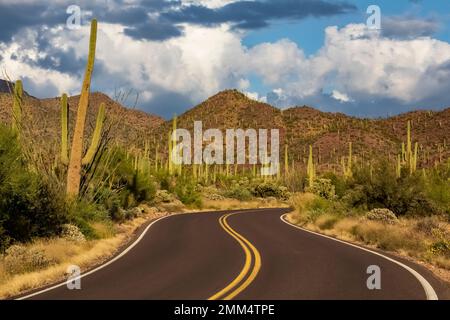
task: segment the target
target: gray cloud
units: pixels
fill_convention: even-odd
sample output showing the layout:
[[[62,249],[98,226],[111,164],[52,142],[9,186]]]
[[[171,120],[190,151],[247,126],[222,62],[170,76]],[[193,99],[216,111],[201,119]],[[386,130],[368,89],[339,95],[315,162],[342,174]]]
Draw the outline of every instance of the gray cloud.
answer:
[[[346,2],[332,2],[321,0],[268,0],[266,1],[240,1],[231,3],[215,9],[211,9],[203,6],[195,5],[185,7],[180,10],[164,12],[163,14],[166,18],[174,22],[181,23],[189,23],[205,25],[213,25],[221,23],[235,23],[237,27],[245,29],[251,29],[260,28],[268,25],[271,20],[288,19],[297,20],[312,16],[318,17],[323,16],[328,16],[347,13],[356,10],[355,6]]]
[[[140,40],[150,40],[159,41],[166,40],[173,37],[179,37],[182,33],[182,28],[175,26],[172,23],[150,20],[140,24],[136,25],[132,27],[125,28],[125,34],[135,39]]]
[[[0,42],[9,42],[16,33],[23,28],[45,25],[54,25],[64,23],[67,16],[65,10],[54,10],[46,4],[38,3],[33,3],[29,4],[21,4],[19,9],[18,5],[4,4],[0,4]]]
[[[235,28],[244,29],[255,29],[267,26],[272,20],[281,19],[302,19],[309,16],[327,16],[345,13],[356,9],[356,7],[345,2],[331,2],[324,0],[277,0],[255,1],[238,1],[216,9],[212,9],[199,5],[181,6],[181,0],[144,0],[134,3],[117,0],[112,7],[100,2],[83,3],[80,7],[84,13],[90,13],[102,22],[122,24],[126,26],[125,33],[129,36],[139,40],[145,39],[159,41],[182,35],[183,30],[178,24],[183,23],[189,23],[209,26],[224,22],[233,23]],[[9,42],[20,29],[28,27],[39,28],[45,26],[63,25],[67,20],[66,7],[74,3],[63,3],[41,2],[37,1],[18,5],[6,4],[0,4],[0,42]],[[88,18],[85,14],[84,21]]]
[[[412,38],[424,36],[431,36],[438,32],[440,26],[439,22],[433,19],[426,19],[414,17],[387,17],[382,20],[382,33],[385,37],[401,39],[408,38]]]

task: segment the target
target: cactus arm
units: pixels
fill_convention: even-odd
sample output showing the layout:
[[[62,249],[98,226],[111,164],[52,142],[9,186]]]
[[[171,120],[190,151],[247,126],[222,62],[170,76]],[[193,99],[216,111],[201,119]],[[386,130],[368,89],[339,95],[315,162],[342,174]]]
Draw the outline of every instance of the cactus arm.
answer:
[[[91,28],[88,61],[86,67],[85,74],[78,106],[77,115],[69,163],[67,179],[67,195],[73,198],[78,196],[80,187],[81,179],[82,154],[83,150],[83,143],[85,123],[89,100],[90,84],[94,66],[97,31],[97,22],[94,18],[91,23]]]
[[[101,139],[102,131],[105,119],[105,104],[101,103],[98,113],[96,121],[96,124],[91,143],[89,148],[85,156],[82,161],[82,165],[86,165],[92,162],[99,147]]]

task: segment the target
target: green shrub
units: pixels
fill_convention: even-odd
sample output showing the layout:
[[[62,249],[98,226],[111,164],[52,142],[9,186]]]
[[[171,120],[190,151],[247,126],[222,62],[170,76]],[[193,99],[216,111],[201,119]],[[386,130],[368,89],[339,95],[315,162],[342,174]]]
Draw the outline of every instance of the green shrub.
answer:
[[[247,188],[236,185],[237,186],[234,186],[230,189],[225,192],[225,195],[226,197],[236,199],[242,201],[247,201],[251,199],[253,197],[251,192]]]
[[[440,255],[450,258],[450,241],[442,240],[434,243],[430,246],[430,252],[436,255]]]
[[[335,187],[330,179],[325,179],[321,178],[323,179],[318,179],[314,180],[313,185],[309,187],[306,188],[306,191],[320,196],[321,197],[329,200],[333,200],[336,196],[335,191]]]
[[[16,136],[6,127],[0,125],[0,251],[5,249],[9,245],[15,242],[23,242],[28,241],[35,237],[48,237],[57,234],[61,231],[61,225],[67,221],[64,212],[63,200],[60,193],[51,185],[44,176],[40,176],[37,172],[31,171],[26,163],[18,142]]]
[[[367,168],[354,171],[353,178],[348,183],[348,189],[342,198],[350,207],[362,207],[367,210],[378,208],[386,208],[391,210],[398,216],[406,215],[417,216],[425,216],[435,214],[439,214],[441,211],[430,198],[426,196],[425,188],[422,176],[418,174],[397,179],[394,170],[386,163],[382,163],[376,172],[375,171],[371,177]]]
[[[253,184],[250,190],[252,194],[256,197],[266,198],[269,197],[274,197],[280,199],[286,200],[289,198],[289,194],[287,188],[276,183],[271,181],[268,181],[264,182],[257,182]]]
[[[174,189],[174,192],[180,201],[184,204],[196,207],[201,209],[202,204],[201,195],[198,191],[195,182],[190,178],[183,176],[178,177],[176,185]]]
[[[330,172],[323,174],[323,178],[326,179],[330,180],[332,185],[334,186],[334,189],[336,197],[341,198],[343,197],[346,192],[348,187],[347,184],[346,179],[343,177]]]

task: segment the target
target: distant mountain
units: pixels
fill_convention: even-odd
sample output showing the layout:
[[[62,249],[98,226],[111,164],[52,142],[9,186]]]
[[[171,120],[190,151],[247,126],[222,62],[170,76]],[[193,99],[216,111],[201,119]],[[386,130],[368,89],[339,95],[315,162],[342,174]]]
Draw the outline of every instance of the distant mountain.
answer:
[[[0,79],[0,93],[8,93],[8,94],[14,90],[15,84],[12,82],[6,80]],[[29,96],[31,96],[25,91],[24,90],[24,95]]]
[[[340,113],[327,113],[307,106],[297,107],[281,110],[268,104],[252,100],[237,90],[226,90],[215,95],[181,115],[177,119],[178,127],[192,130],[194,121],[201,120],[203,124],[203,129],[216,128],[223,130],[230,128],[279,129],[281,142],[280,151],[280,156],[284,158],[284,144],[288,146],[290,162],[306,165],[309,151],[309,144],[313,146],[314,157],[319,170],[341,170],[341,158],[348,155],[349,143],[352,142],[353,154],[358,163],[367,162],[373,159],[385,158],[394,161],[401,150],[401,143],[406,140],[406,128],[408,119],[412,121],[412,134],[413,142],[419,142],[419,165],[430,166],[441,159],[446,159],[450,154],[448,139],[450,135],[450,108],[440,112],[426,111],[416,111],[385,119],[364,119],[353,117]],[[158,137],[157,141],[166,140],[171,126],[171,121],[167,121],[163,126],[157,128],[153,134]]]
[[[319,170],[341,170],[341,158],[348,156],[348,144],[352,141],[355,163],[367,163],[373,159],[385,158],[394,162],[401,149],[401,143],[406,140],[406,126],[409,119],[412,123],[412,140],[419,143],[419,166],[431,166],[435,163],[450,156],[449,140],[450,132],[450,108],[439,112],[429,111],[417,111],[383,119],[364,119],[348,116],[341,113],[327,113],[305,106],[281,110],[268,104],[252,100],[237,90],[226,90],[215,95],[179,116],[177,120],[177,127],[193,130],[194,121],[201,120],[203,124],[203,130],[214,128],[224,130],[230,128],[279,129],[281,141],[280,156],[284,157],[284,144],[288,145],[289,160],[301,165],[306,165],[309,149],[309,144],[313,146],[315,160]],[[90,104],[86,128],[89,135],[93,129],[98,108],[101,102],[106,103],[108,116],[118,123],[110,135],[119,143],[130,149],[143,149],[145,144],[149,144],[151,154],[158,148],[160,153],[167,153],[168,134],[172,127],[171,121],[165,121],[160,117],[137,110],[128,109],[101,93],[91,93]],[[59,144],[60,123],[59,98],[41,99],[25,97],[25,113],[29,114],[35,134],[45,143]],[[0,94],[0,122],[9,122],[11,110],[11,98],[9,94]],[[69,98],[70,112],[70,127],[73,128],[79,95]]]
[[[160,117],[155,115],[149,114],[139,110],[126,108],[119,103],[113,100],[104,94],[95,92],[90,94],[90,106],[88,110],[86,132],[90,136],[94,128],[98,109],[101,103],[105,103],[107,116],[110,121],[110,123],[115,123],[110,135],[118,142],[128,146],[141,145],[143,140],[146,140],[150,133],[156,128],[164,124],[164,120]],[[24,118],[28,123],[28,127],[31,127],[35,136],[38,136],[43,143],[52,144],[59,144],[60,134],[60,97],[44,99],[39,99],[27,96],[24,100]],[[10,94],[0,93],[0,122],[7,123],[11,121],[11,106],[12,100]],[[72,132],[75,122],[76,112],[79,96],[74,96],[68,98],[69,110],[69,127]]]

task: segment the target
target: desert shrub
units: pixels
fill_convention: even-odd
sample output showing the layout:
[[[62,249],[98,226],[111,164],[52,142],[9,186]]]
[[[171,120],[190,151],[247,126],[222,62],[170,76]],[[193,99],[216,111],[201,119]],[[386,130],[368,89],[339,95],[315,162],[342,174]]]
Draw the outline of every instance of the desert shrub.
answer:
[[[397,179],[394,170],[386,163],[382,163],[378,169],[371,176],[366,168],[355,170],[353,177],[348,183],[348,188],[342,198],[350,207],[362,207],[368,210],[376,208],[385,208],[389,209],[399,216],[405,215],[416,216],[423,216],[437,214],[441,211],[426,195],[422,178],[419,174],[404,177]]]
[[[335,207],[339,205],[339,204],[328,200],[311,193],[305,193],[303,194],[296,194],[290,198],[290,202],[291,206],[295,209],[297,217],[299,221],[308,222],[314,222],[320,217],[325,214],[331,214],[338,215],[339,210],[334,210]]]
[[[344,177],[336,175],[336,174],[330,172],[323,174],[323,178],[326,179],[330,180],[332,185],[334,186],[334,189],[336,197],[341,198],[343,197],[348,188],[346,180]]]
[[[450,258],[450,241],[446,240],[442,240],[435,242],[431,245],[429,250],[430,250],[431,253],[437,255],[441,255],[447,258]]]
[[[156,202],[154,203],[169,203],[174,201],[177,200],[176,196],[170,193],[166,190],[158,190],[156,193],[154,201]]]
[[[289,194],[287,188],[276,183],[271,181],[264,181],[262,182],[255,182],[250,188],[250,192],[256,197],[266,198],[269,197],[274,197],[280,199],[287,199],[289,198]]]
[[[184,204],[189,205],[200,208],[202,205],[201,194],[198,192],[196,183],[188,177],[184,176],[177,177],[176,185],[173,191],[181,202]]]
[[[253,197],[252,194],[248,188],[237,185],[234,185],[228,190],[224,193],[226,197],[236,199],[242,201],[247,201],[251,199]]]
[[[209,200],[223,200],[224,198],[224,196],[220,194],[220,191],[214,186],[200,186],[200,185],[196,187],[203,196],[205,198]]]
[[[312,186],[306,188],[306,191],[318,195],[323,198],[330,200],[332,200],[336,197],[335,191],[335,187],[330,179],[326,179],[320,178],[322,179],[317,179],[313,182]]]
[[[289,192],[304,192],[307,185],[306,173],[302,170],[296,170],[292,171],[292,169],[287,176],[283,177],[283,185],[287,187]]]
[[[430,199],[450,218],[450,159],[449,164],[438,167],[432,170],[428,170],[428,174],[424,180],[426,196]]]
[[[320,229],[324,230],[328,230],[333,229],[336,224],[336,223],[340,221],[340,217],[331,215],[325,215],[323,216],[317,220],[317,224]]]
[[[398,220],[396,216],[391,210],[383,208],[375,208],[370,211],[366,214],[366,218],[369,220],[379,221],[385,223],[391,224],[395,224]]]
[[[148,166],[136,170],[134,162],[134,157],[127,155],[123,149],[117,147],[110,152],[111,156],[107,157],[108,161],[100,162],[100,168],[96,171],[104,171],[108,172],[107,187],[104,188],[102,195],[100,199],[93,199],[99,203],[110,201],[107,205],[108,209],[112,207],[114,202],[120,201],[119,205],[126,209],[137,205],[142,202],[148,201],[152,201],[156,193],[156,179],[151,176]],[[96,194],[100,193],[96,189]],[[113,201],[109,200],[113,197]]]
[[[16,274],[23,273],[29,271],[42,269],[47,267],[55,263],[51,259],[47,258],[44,251],[40,250],[36,248],[28,248],[24,246],[20,245],[12,245],[6,250],[3,261],[3,264],[6,271],[11,274]]]
[[[358,240],[368,244],[376,245],[378,248],[386,250],[393,250],[393,251],[402,249],[407,250],[411,250],[417,252],[422,251],[427,247],[422,237],[413,233],[408,229],[403,229],[399,226],[382,224],[374,221],[366,221],[368,222],[358,224],[352,227],[350,231],[353,236]]]
[[[414,229],[428,236],[432,236],[435,231],[435,230],[440,228],[439,220],[434,217],[425,217],[419,220],[418,220]]]
[[[97,239],[99,238],[95,231],[91,226],[91,222],[108,220],[111,216],[106,207],[101,204],[96,203],[88,201],[89,200],[80,199],[67,204],[67,217],[70,223],[76,225],[82,233],[87,239]]]
[[[63,200],[60,194],[45,177],[35,171],[30,170],[26,162],[16,137],[9,128],[0,125],[0,251],[5,249],[9,245],[15,242],[23,242],[31,240],[34,237],[46,237],[54,235],[60,232],[61,226],[66,220],[64,213]]]
[[[67,240],[72,241],[78,242],[82,242],[86,240],[83,234],[77,226],[70,224],[66,224],[62,226],[61,238],[62,237]]]

